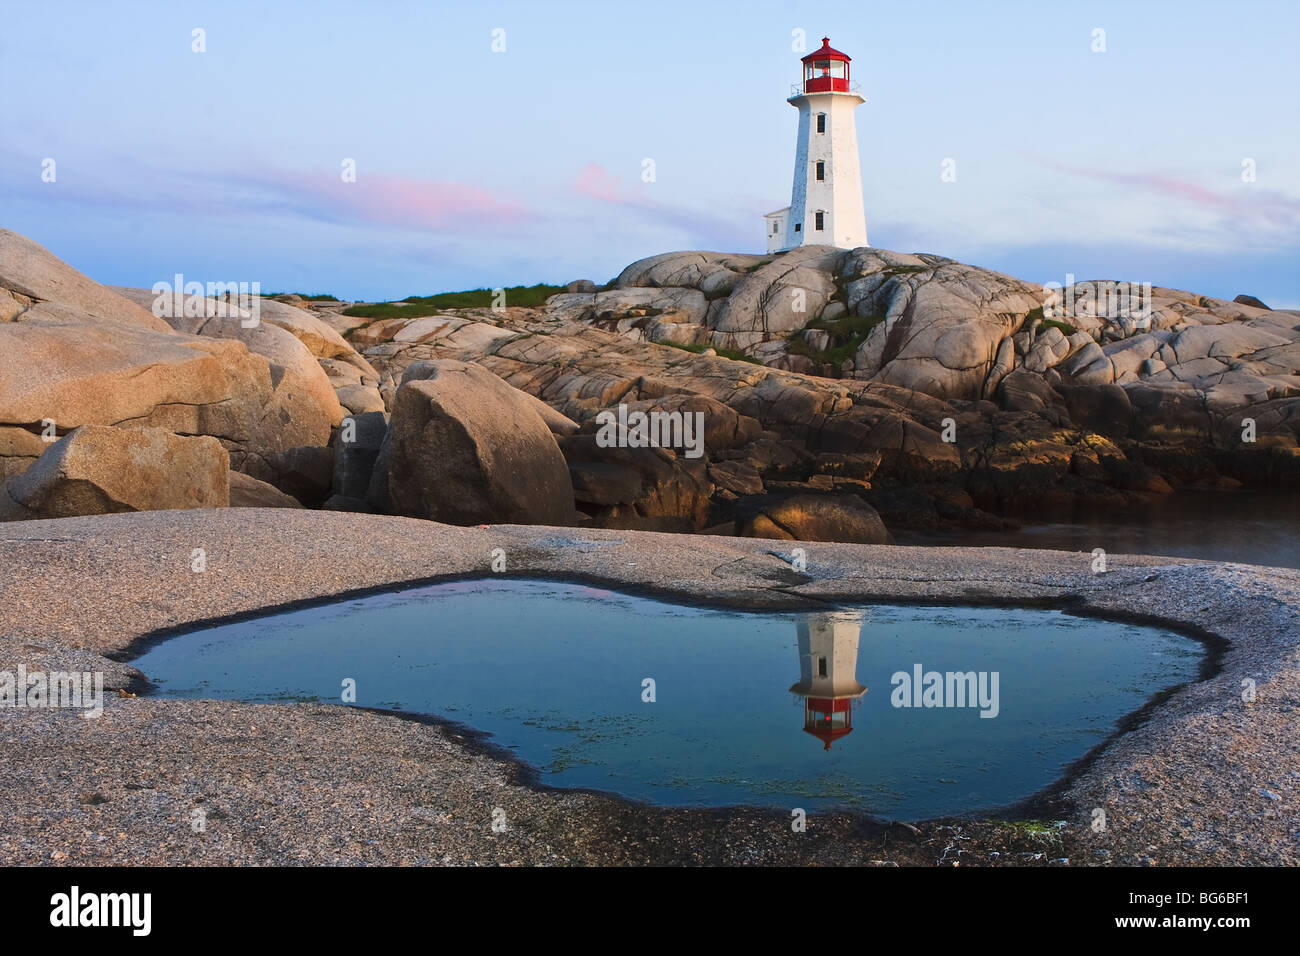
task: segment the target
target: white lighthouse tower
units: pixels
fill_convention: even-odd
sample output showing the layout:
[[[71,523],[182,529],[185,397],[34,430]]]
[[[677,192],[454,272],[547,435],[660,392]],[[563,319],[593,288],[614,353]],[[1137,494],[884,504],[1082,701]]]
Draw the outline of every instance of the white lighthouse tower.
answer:
[[[854,112],[864,99],[850,82],[850,57],[830,47],[828,38],[823,38],[823,47],[802,58],[803,70],[802,83],[787,100],[800,111],[791,205],[766,215],[767,250],[770,254],[803,245],[816,244],[853,248],[868,245]]]
[[[834,741],[852,732],[852,704],[867,692],[867,688],[858,682],[856,674],[861,622],[861,618],[850,612],[806,615],[797,625],[800,680],[789,689],[804,699],[804,731],[822,740],[827,751]]]

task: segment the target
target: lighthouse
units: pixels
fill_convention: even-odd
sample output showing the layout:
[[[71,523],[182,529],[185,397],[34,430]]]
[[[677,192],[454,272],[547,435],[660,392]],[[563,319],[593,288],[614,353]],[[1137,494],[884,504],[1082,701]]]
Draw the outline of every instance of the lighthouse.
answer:
[[[789,689],[804,699],[804,731],[822,740],[826,751],[834,741],[852,732],[852,703],[867,692],[867,688],[858,682],[856,675],[861,619],[852,613],[810,614],[797,624],[800,680]]]
[[[854,112],[864,100],[850,78],[850,57],[832,48],[824,36],[821,48],[802,58],[802,80],[787,101],[799,111],[791,206],[766,215],[767,253],[783,252],[801,245],[820,244],[849,249],[868,245]]]

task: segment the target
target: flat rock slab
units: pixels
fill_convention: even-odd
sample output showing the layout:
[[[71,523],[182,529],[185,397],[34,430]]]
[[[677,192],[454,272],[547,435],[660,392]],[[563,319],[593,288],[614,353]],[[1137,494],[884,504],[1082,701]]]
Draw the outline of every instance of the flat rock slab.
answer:
[[[790,609],[831,600],[1049,604],[1202,630],[1219,655],[1217,672],[1151,706],[1141,724],[1107,744],[1059,786],[1022,809],[1061,825],[1045,838],[992,819],[918,821],[918,832],[849,814],[813,814],[806,834],[793,834],[786,811],[657,809],[606,795],[539,788],[530,771],[468,730],[428,720],[322,704],[259,704],[108,695],[103,716],[91,721],[72,711],[0,709],[0,744],[7,754],[5,800],[0,802],[0,863],[262,864],[619,863],[1032,864],[1295,864],[1300,862],[1300,746],[1295,731],[1300,695],[1300,571],[1153,557],[1109,556],[1109,573],[1093,575],[1091,553],[803,543],[807,568],[791,569],[794,542],[540,527],[457,528],[414,519],[275,508],[127,514],[23,522],[0,527],[0,668],[100,669],[108,687],[138,691],[140,675],[121,662],[161,632],[261,610],[455,575],[488,576],[492,549],[504,548],[510,573],[601,582],[625,589],[709,604]],[[205,549],[207,571],[191,570],[195,548]],[[496,808],[506,811],[507,831],[491,830]],[[204,810],[204,832],[191,829],[195,809]],[[1242,700],[1245,680],[1254,681],[1255,701]],[[1097,808],[1105,811],[1105,829],[1091,829]]]

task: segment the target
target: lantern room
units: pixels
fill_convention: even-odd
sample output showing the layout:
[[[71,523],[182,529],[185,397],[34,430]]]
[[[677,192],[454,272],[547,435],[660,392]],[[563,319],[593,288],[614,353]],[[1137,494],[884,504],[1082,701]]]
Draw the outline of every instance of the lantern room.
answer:
[[[852,698],[805,698],[804,731],[821,740],[825,750],[830,750],[834,741],[852,732]]]
[[[804,77],[803,93],[850,92],[850,57],[830,47],[828,37],[823,37],[823,47],[802,58]]]

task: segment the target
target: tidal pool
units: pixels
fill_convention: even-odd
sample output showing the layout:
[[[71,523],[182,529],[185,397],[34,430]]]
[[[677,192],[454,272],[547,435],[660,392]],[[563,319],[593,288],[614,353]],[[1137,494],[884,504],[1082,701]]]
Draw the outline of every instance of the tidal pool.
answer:
[[[134,662],[167,696],[261,701],[316,700],[342,703],[346,681],[355,681],[355,704],[435,715],[475,727],[537,769],[541,782],[552,786],[597,788],[664,805],[715,806],[740,804],[805,809],[850,808],[894,818],[915,819],[1002,807],[1043,789],[1159,690],[1196,678],[1204,650],[1198,642],[1168,631],[1041,610],[960,607],[847,606],[813,614],[701,609],[568,583],[491,579],[441,584],[262,617],[182,634],[157,644]]]

